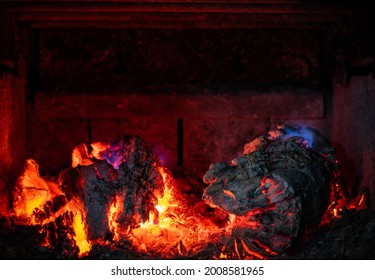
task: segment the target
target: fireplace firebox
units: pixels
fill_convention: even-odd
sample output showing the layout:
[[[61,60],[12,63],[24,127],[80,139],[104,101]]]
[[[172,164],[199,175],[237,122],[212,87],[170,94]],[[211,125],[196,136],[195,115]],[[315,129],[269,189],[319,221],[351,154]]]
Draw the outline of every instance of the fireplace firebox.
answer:
[[[1,236],[0,247],[4,248],[1,258],[311,258],[374,258],[375,196],[375,121],[374,37],[371,29],[372,11],[365,3],[334,1],[318,2],[292,0],[274,1],[128,1],[122,0],[100,1],[5,1],[0,1],[0,131],[0,203]],[[211,163],[227,162],[242,157],[244,144],[264,135],[276,128],[284,132],[286,126],[296,130],[303,127],[323,135],[328,146],[334,148],[334,162],[339,170],[332,173],[347,204],[339,204],[332,196],[326,207],[332,209],[330,219],[323,220],[317,229],[295,232],[297,241],[285,251],[272,250],[261,242],[251,246],[240,238],[234,237],[225,243],[209,243],[204,249],[191,250],[193,242],[179,240],[159,252],[151,251],[153,234],[161,236],[164,229],[153,228],[140,239],[120,238],[115,234],[126,233],[135,223],[137,231],[165,220],[160,207],[163,192],[182,199],[189,212],[178,214],[198,225],[200,220],[207,224],[205,230],[191,233],[193,240],[204,240],[212,232],[228,231],[227,223],[233,221],[233,214],[210,206],[201,199],[207,192],[207,175]],[[33,172],[32,182],[38,181],[49,194],[49,204],[37,213],[20,210],[17,216],[15,191],[27,172]],[[116,214],[125,202],[120,193],[130,191],[120,188],[117,179],[131,185],[138,177],[152,183],[142,197],[151,201],[135,203],[125,216]],[[132,147],[128,153],[140,154],[145,157],[134,161],[145,169],[122,174],[118,166],[108,166],[101,162],[110,158],[123,147]],[[101,196],[106,207],[81,212],[88,204],[87,184],[78,184],[75,180],[89,181],[88,176],[98,176],[102,190],[89,197]],[[90,241],[101,239],[100,243],[77,246],[85,237]],[[34,215],[32,222],[26,222],[18,217],[26,213]],[[86,220],[82,230],[85,236],[79,236],[76,225]],[[225,199],[233,199],[234,194],[227,190]],[[134,196],[143,189],[134,186]],[[81,192],[82,197],[79,201],[73,196]],[[110,195],[109,184],[117,190]],[[179,208],[164,196],[164,201]],[[53,244],[52,249],[45,244],[46,240]],[[124,163],[134,157],[128,154]],[[306,141],[306,134],[297,134],[301,137]],[[96,228],[88,234],[87,227]],[[290,208],[298,212],[297,204]],[[184,231],[174,223],[177,231]],[[22,245],[31,250],[21,250]]]

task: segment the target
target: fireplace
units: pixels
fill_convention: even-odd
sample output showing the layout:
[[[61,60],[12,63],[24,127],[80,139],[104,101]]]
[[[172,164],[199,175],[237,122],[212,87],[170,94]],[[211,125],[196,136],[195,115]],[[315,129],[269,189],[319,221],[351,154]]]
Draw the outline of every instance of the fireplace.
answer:
[[[370,9],[353,1],[321,3],[311,3],[307,1],[197,1],[84,1],[79,4],[67,1],[3,1],[1,23],[2,43],[0,49],[1,76],[0,83],[1,149],[1,215],[5,216],[14,209],[13,192],[27,159],[33,159],[38,164],[41,177],[52,181],[71,165],[73,149],[83,143],[89,151],[92,144],[99,142],[112,143],[130,134],[142,138],[161,163],[164,185],[170,175],[190,207],[202,213],[220,227],[229,218],[216,209],[212,209],[200,199],[207,185],[202,180],[211,163],[227,162],[242,155],[244,145],[259,136],[265,135],[281,122],[291,126],[310,127],[322,134],[335,149],[345,197],[360,204],[359,211],[343,210],[335,227],[321,228],[315,236],[316,244],[305,236],[281,258],[373,258],[370,253],[374,215],[372,211],[375,202],[374,129],[374,59]],[[348,226],[359,229],[349,242],[354,243],[359,239],[365,240],[356,253],[326,251],[318,254],[320,243],[331,242],[326,231],[336,235]],[[213,247],[192,256],[186,254],[184,244],[179,242],[167,257],[219,258],[224,256],[236,258],[241,256]],[[93,249],[88,258],[105,258],[105,253],[112,257],[148,258],[161,257],[129,250],[124,253],[107,245]],[[7,243],[8,253],[2,258],[78,258],[76,250],[70,255],[49,252],[44,255],[40,249],[33,255],[25,255]],[[36,227],[14,228],[18,240],[28,236],[41,239]],[[66,221],[75,219],[64,213],[59,220],[62,236],[73,236]],[[246,246],[236,242],[235,247],[246,251]],[[1,222],[11,228],[9,219]],[[259,259],[265,255],[249,255]]]

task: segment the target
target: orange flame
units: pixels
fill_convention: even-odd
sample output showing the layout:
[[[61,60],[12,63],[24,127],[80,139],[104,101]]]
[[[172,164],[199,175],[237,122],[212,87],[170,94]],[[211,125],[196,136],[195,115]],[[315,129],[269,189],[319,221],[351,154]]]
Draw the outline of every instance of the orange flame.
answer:
[[[73,237],[79,249],[79,256],[82,256],[88,253],[91,249],[91,244],[88,240],[87,235],[87,229],[85,220],[86,220],[84,209],[82,202],[78,200],[73,200],[73,201],[69,203],[68,209],[72,211],[74,213],[73,228],[75,234],[74,237]]]
[[[202,243],[212,241],[212,237],[216,232],[223,231],[216,226],[199,219],[184,202],[182,196],[178,191],[172,178],[164,167],[159,167],[158,170],[162,176],[163,182],[165,188],[162,196],[158,197],[158,202],[155,208],[156,212],[151,212],[148,221],[140,223],[140,227],[132,230],[130,238],[135,246],[140,250],[149,251],[153,251],[162,254],[165,258],[174,254],[183,254],[189,251],[194,251],[195,247]]]
[[[101,159],[101,153],[110,147],[110,145],[106,143],[102,142],[96,142],[91,144],[92,150],[91,155],[98,159]]]
[[[82,214],[78,213],[74,216],[73,228],[75,233],[74,239],[76,243],[79,248],[79,255],[81,256],[87,253],[91,250],[91,245],[89,241],[88,243],[87,236],[85,226],[84,218]]]
[[[120,230],[118,221],[117,221],[119,217],[123,211],[124,204],[124,195],[117,194],[114,201],[113,202],[110,206],[108,214],[108,225],[110,229],[114,236],[113,239],[115,241],[119,241],[120,239]]]
[[[62,214],[68,211],[72,211],[74,215],[73,225],[72,226],[75,233],[74,239],[80,251],[80,256],[91,250],[91,246],[87,239],[85,220],[85,214],[82,202],[75,200],[70,202],[53,214],[51,214],[43,220],[36,221],[35,213],[38,211],[43,211],[43,207],[47,202],[52,200],[55,196],[63,194],[61,190],[56,183],[43,179],[40,175],[38,169],[38,164],[33,160],[30,159],[26,161],[24,172],[19,178],[15,192],[14,207],[15,216],[25,220],[26,224],[34,225],[38,224],[43,225],[53,221]],[[49,246],[48,242],[45,242],[44,246]]]
[[[14,202],[14,206],[15,216],[27,219],[31,224],[36,224],[35,218],[33,214],[36,209],[43,207],[46,202],[50,200],[55,196],[62,193],[55,183],[46,181],[40,176],[39,171],[39,166],[34,160],[30,159],[25,162],[25,168],[23,174],[19,177],[16,188],[15,193]]]

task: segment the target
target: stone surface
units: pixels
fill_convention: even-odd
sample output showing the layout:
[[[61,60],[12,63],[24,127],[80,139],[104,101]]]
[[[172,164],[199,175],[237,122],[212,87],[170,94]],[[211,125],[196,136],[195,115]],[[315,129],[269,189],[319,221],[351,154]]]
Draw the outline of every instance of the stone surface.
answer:
[[[27,133],[26,152],[27,158],[33,158],[40,166],[40,171],[42,175],[47,175],[56,176],[61,170],[70,166],[72,157],[72,152],[75,146],[83,142],[88,143],[89,139],[88,138],[87,120],[80,118],[49,118],[41,119],[34,116],[30,111],[27,126]]]
[[[29,157],[37,158],[42,170],[47,162],[50,170],[57,170],[67,163],[73,147],[83,141],[88,141],[89,137],[88,121],[90,121],[92,141],[111,141],[126,135],[136,135],[144,139],[167,167],[173,167],[182,160],[184,165],[199,172],[199,178],[212,161],[225,160],[238,154],[243,144],[254,136],[267,132],[271,123],[270,119],[279,120],[290,118],[299,122],[325,120],[323,92],[304,89],[287,87],[260,92],[253,89],[239,92],[222,88],[215,90],[188,87],[178,94],[116,94],[112,95],[96,94],[77,96],[61,92],[49,93],[36,93],[35,104],[32,121],[28,124],[30,138],[29,149]],[[178,119],[182,120],[181,134],[178,140]],[[59,149],[55,149],[54,140],[58,143]]]
[[[338,159],[343,171],[342,175],[350,196],[354,197],[368,189],[371,194],[371,207],[375,207],[375,154],[374,150],[375,144],[375,117],[374,113],[375,95],[375,79],[370,75],[368,76],[355,76],[348,82],[344,84],[336,84],[334,90],[333,103],[334,105],[332,142],[337,149]]]
[[[42,91],[64,90],[73,93],[91,92],[99,88],[108,93],[114,92],[145,90],[160,85],[167,88],[171,85],[192,84],[216,85],[222,84],[296,84],[303,86],[319,86],[320,67],[319,52],[320,33],[316,30],[282,29],[237,29],[233,30],[221,29],[106,29],[41,29],[40,34],[40,69],[39,86]]]
[[[22,80],[9,75],[1,75],[0,79],[0,156],[1,160],[0,165],[0,213],[6,210],[8,206],[8,199],[17,177],[21,172],[25,155],[25,93],[24,88],[25,84]]]
[[[75,117],[99,119],[104,118],[145,117],[162,117],[209,118],[270,118],[274,117],[283,118],[324,118],[324,92],[315,90],[291,87],[283,87],[258,90],[250,88],[235,89],[236,87],[229,89],[222,87],[218,89],[212,89],[196,87],[189,87],[183,88],[181,85],[180,92],[164,93],[160,88],[160,93],[146,94],[142,92],[135,93],[119,92],[111,95],[95,92],[91,94],[73,95],[62,92],[46,93],[39,92],[35,97],[35,111],[37,116],[41,118],[71,118]]]
[[[239,156],[242,152],[242,146],[256,135],[263,134],[267,132],[269,124],[266,120],[221,119],[198,119],[193,118],[185,120],[184,125],[184,165],[187,169],[196,171],[201,178],[212,162],[216,162],[227,161],[232,158]]]

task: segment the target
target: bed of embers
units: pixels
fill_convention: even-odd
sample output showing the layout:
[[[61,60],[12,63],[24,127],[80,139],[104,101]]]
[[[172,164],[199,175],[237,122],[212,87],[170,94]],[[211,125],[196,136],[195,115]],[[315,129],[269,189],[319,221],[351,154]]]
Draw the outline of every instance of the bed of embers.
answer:
[[[31,159],[26,161],[24,170],[14,187],[12,209],[0,216],[0,258],[5,259],[371,259],[375,258],[375,213],[368,208],[367,194],[363,193],[354,198],[348,198],[340,179],[340,170],[333,149],[316,130],[280,125],[266,135],[258,137],[245,145],[242,155],[228,163],[213,163],[201,180],[196,180],[182,171],[166,169],[142,139],[132,136],[126,136],[111,143],[97,142],[88,147],[82,144],[73,149],[71,167],[60,172],[58,178],[41,178],[37,163]]]

